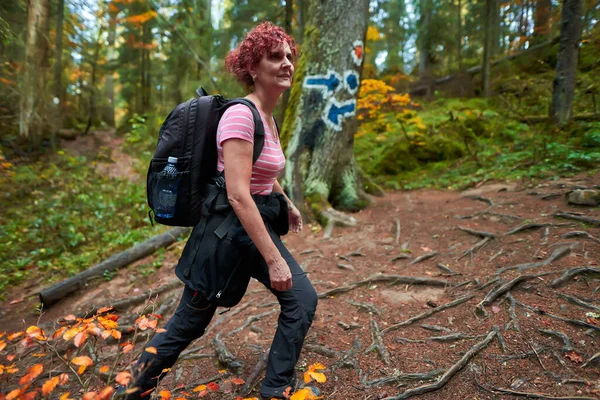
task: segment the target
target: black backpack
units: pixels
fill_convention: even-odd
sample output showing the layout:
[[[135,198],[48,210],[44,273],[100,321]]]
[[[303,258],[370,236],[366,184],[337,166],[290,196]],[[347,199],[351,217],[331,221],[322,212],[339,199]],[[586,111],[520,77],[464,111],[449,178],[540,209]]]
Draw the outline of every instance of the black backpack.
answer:
[[[177,157],[177,167],[179,178],[174,216],[170,219],[154,216],[154,220],[162,224],[172,226],[195,226],[201,218],[202,205],[208,194],[209,184],[213,184],[217,178],[222,180],[221,184],[224,185],[224,175],[217,176],[217,153],[216,134],[219,121],[227,108],[236,104],[245,104],[251,109],[255,125],[254,140],[253,163],[258,159],[264,145],[264,127],[257,108],[250,100],[244,98],[226,99],[219,95],[210,96],[202,87],[195,91],[199,97],[191,99],[177,106],[167,117],[160,128],[157,147],[150,163],[147,175],[147,200],[150,208],[149,215],[151,221],[155,208],[153,201],[157,189],[158,175],[166,166],[168,157]]]

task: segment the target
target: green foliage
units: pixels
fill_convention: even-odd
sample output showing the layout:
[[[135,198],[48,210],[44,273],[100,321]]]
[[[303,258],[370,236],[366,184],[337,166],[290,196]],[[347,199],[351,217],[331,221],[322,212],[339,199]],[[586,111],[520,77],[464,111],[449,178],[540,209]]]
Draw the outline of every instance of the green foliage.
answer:
[[[42,277],[49,280],[59,279],[79,272],[117,252],[145,239],[159,230],[158,226],[152,228],[146,216],[147,209],[145,188],[143,184],[113,179],[100,175],[94,168],[95,162],[89,162],[83,157],[72,157],[60,151],[55,155],[33,164],[15,166],[0,177],[0,188],[3,194],[0,205],[3,211],[0,215],[0,293],[25,279]],[[114,275],[107,273],[103,278],[110,279]]]
[[[462,189],[486,180],[514,180],[538,178],[550,178],[596,168],[600,159],[600,123],[574,123],[561,131],[550,126],[540,125],[529,126],[505,115],[505,103],[475,99],[440,99],[423,106],[423,110],[418,113],[421,121],[405,124],[406,134],[402,132],[401,124],[391,124],[386,132],[358,135],[355,140],[355,155],[359,165],[379,183],[390,189],[432,187]]]

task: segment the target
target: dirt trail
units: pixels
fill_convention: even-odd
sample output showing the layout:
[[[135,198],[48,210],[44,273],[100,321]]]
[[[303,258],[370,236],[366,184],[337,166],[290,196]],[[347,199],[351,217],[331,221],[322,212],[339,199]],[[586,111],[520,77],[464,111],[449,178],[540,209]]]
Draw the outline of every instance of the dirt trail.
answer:
[[[600,219],[600,209],[567,206],[563,194],[577,186],[600,186],[600,173],[522,187],[512,184],[489,184],[465,193],[428,190],[390,193],[369,208],[355,215],[360,224],[353,228],[335,228],[331,239],[323,239],[323,232],[308,226],[302,234],[286,236],[286,244],[308,274],[319,294],[362,281],[343,293],[322,296],[298,366],[300,372],[315,361],[326,365],[327,382],[319,385],[327,399],[379,399],[400,394],[408,389],[432,383],[479,343],[483,346],[443,388],[419,396],[425,399],[509,399],[515,396],[493,392],[491,387],[556,396],[600,396],[599,364],[582,367],[582,362],[599,352],[599,322],[585,313],[599,311],[589,307],[600,307],[600,275],[578,275],[555,288],[550,283],[568,269],[577,267],[598,268],[600,257],[600,227],[554,217],[557,211],[569,211]],[[277,322],[275,298],[254,280],[240,305],[221,315],[216,314],[207,334],[192,345],[203,358],[180,361],[161,385],[170,389],[217,375],[220,368],[210,343],[218,332],[230,352],[245,365],[239,377],[246,379],[270,344]],[[173,269],[184,244],[180,242],[170,247],[160,268],[145,277],[142,273],[155,258],[144,259],[117,274],[110,282],[99,280],[90,283],[89,287],[53,307],[41,318],[43,322],[145,291],[174,279]],[[13,317],[3,317],[2,324],[18,315],[29,323],[37,321],[32,312],[33,298],[24,303],[6,306]],[[164,304],[163,321],[169,319],[181,289],[177,288],[161,294],[155,305]],[[402,279],[390,275],[446,280],[446,286],[400,283]],[[495,298],[490,294],[504,284],[524,275],[529,275]],[[124,324],[141,311],[139,306],[119,313]],[[474,297],[438,313],[435,309],[466,296]],[[548,224],[506,235],[510,230],[528,223]],[[486,241],[458,227],[496,235]],[[411,323],[394,326],[427,311],[432,315]],[[234,394],[211,393],[205,398],[234,399]],[[235,333],[249,317],[268,314]],[[552,316],[584,322],[588,327],[576,326]],[[576,231],[586,231],[591,237],[564,235]],[[498,330],[489,343],[483,341],[496,326]],[[383,277],[364,280],[376,274],[387,274]],[[464,255],[478,243],[482,247]],[[433,255],[417,263],[419,256]],[[107,345],[107,357],[115,348]],[[429,375],[415,377],[414,372]]]

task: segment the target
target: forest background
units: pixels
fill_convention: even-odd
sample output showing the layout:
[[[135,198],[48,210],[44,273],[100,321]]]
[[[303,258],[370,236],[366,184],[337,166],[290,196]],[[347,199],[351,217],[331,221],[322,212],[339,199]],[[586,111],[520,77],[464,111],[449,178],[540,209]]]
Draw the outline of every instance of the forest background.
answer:
[[[311,1],[119,0],[0,0],[0,208],[0,299],[11,297],[10,289],[34,280],[47,285],[73,275],[165,229],[148,222],[144,178],[162,121],[174,106],[192,97],[197,86],[228,97],[243,96],[245,91],[223,70],[223,59],[251,27],[266,19],[284,27],[302,44],[311,33]],[[600,158],[600,3],[594,0],[566,2],[575,11],[565,16],[562,2],[547,0],[484,1],[444,0],[372,0],[362,18],[368,21],[351,151],[366,183],[387,191],[428,187],[457,190],[491,181],[553,179],[583,171],[597,171]],[[289,112],[289,93],[275,111],[287,145],[294,131],[285,119]],[[573,99],[557,97],[557,76],[573,76]],[[325,200],[338,209],[356,211],[367,204],[348,206],[332,197]],[[308,197],[306,218],[324,222]],[[571,25],[578,20],[577,35],[561,35],[561,25]],[[145,276],[161,266],[162,254],[153,263],[143,266]],[[114,175],[106,165],[113,163],[124,173]],[[309,227],[316,233],[321,229],[316,222]],[[570,70],[559,59],[572,61]],[[108,271],[103,278],[109,281],[114,274]]]

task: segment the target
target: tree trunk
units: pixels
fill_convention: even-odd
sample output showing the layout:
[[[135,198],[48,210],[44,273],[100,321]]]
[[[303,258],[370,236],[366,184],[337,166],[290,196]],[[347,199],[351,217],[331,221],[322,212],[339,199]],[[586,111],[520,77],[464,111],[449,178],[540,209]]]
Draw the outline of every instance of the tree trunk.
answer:
[[[87,135],[93,123],[96,119],[96,80],[98,60],[101,44],[101,40],[103,29],[101,24],[98,29],[98,36],[96,40],[96,45],[95,47],[93,61],[91,67],[91,81],[89,89],[89,106],[88,121],[87,126],[84,132],[84,135]]]
[[[115,46],[117,19],[117,12],[110,11],[109,14],[108,37],[107,57],[107,72],[105,80],[104,95],[108,103],[104,108],[102,119],[108,126],[115,127],[115,108],[114,77],[114,73],[117,63],[117,54]]]
[[[486,10],[485,17],[486,22],[485,27],[485,35],[484,50],[482,68],[482,91],[483,97],[489,97],[491,89],[490,88],[491,59],[491,55],[493,38],[493,24],[496,1],[494,0],[486,0],[485,9]]]
[[[285,20],[284,29],[288,34],[292,34],[292,22],[294,10],[293,4],[293,0],[286,0],[285,13]],[[285,111],[287,107],[288,101],[289,103],[290,89],[284,92],[282,98],[281,111],[278,116],[279,124],[283,124],[285,117]]]
[[[47,43],[46,28],[48,21],[48,10],[49,4],[48,0],[29,0],[24,63],[21,84],[20,117],[19,121],[20,135],[29,138],[32,147],[39,147],[43,133],[43,129],[45,102],[45,77],[43,65],[47,58]]]
[[[536,2],[534,14],[534,22],[533,43],[537,43],[546,39],[550,34],[550,25],[552,10],[552,0],[537,0]]]
[[[583,10],[582,4],[582,0],[565,0],[563,4],[559,48],[555,76],[553,84],[553,88],[552,103],[550,109],[550,117],[554,119],[558,124],[564,124],[571,118],[572,112],[572,102],[574,95],[579,43],[581,34],[581,18]]]
[[[307,14],[307,0],[297,0],[298,8],[298,17],[297,15],[298,23],[297,32],[296,36],[297,42],[301,44],[305,33],[305,29]]]
[[[492,38],[490,56],[493,57],[500,53],[501,26],[501,16],[500,11],[501,9],[499,0],[494,0],[493,6],[492,23],[492,33],[491,31]]]
[[[64,0],[58,0],[58,4],[56,24],[56,45],[55,60],[54,82],[55,80],[54,94],[55,102],[58,101],[56,124],[55,128],[59,130],[62,126],[62,116],[65,108],[64,107],[65,93],[62,82],[63,67],[62,66],[62,44],[64,20]]]
[[[457,55],[457,59],[458,71],[462,70],[462,41],[463,43],[462,34],[462,1],[458,0],[457,9]]]
[[[431,55],[430,56],[431,48],[431,26],[432,4],[431,0],[420,0],[420,16],[419,39],[419,75],[423,78],[427,78],[429,74]]]
[[[310,14],[305,31],[303,53],[297,67],[295,81],[304,83],[293,86],[283,131],[283,142],[289,142],[286,152],[288,161],[283,186],[296,205],[308,217],[312,214],[322,222],[332,218],[329,205],[345,210],[359,210],[370,203],[362,184],[361,172],[356,165],[353,154],[354,135],[357,127],[355,112],[364,52],[364,45],[369,15],[368,10],[369,0],[358,0],[351,2],[340,0],[311,0],[308,9]],[[305,199],[310,207],[310,214],[306,214]]]

